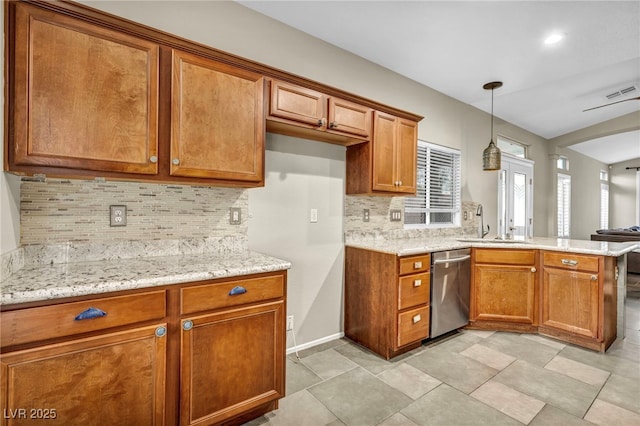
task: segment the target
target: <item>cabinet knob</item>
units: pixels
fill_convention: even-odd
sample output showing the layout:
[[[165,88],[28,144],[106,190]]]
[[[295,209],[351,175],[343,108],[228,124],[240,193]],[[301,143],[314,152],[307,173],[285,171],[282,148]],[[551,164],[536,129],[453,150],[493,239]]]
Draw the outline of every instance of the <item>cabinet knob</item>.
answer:
[[[174,158],[173,160],[172,158],[172,164],[174,165],[178,165],[180,164],[180,160],[178,158]]]
[[[321,127],[322,126],[325,124],[325,119],[323,118],[319,119],[318,118],[317,126]]]
[[[157,156],[151,156],[149,160],[152,163],[157,163]]]
[[[531,272],[535,273],[537,270],[535,267],[532,267],[531,270]]]
[[[414,269],[418,269],[422,268],[422,262],[420,261],[416,261],[418,262],[414,262]]]
[[[338,127],[338,123],[336,121],[332,121],[329,125],[330,126],[328,127],[333,129]]]
[[[415,324],[421,321],[421,315],[419,314],[414,316],[413,315],[412,322],[413,320],[413,324]]]
[[[166,327],[162,326],[158,326],[155,331],[155,335],[158,337],[162,337],[166,335],[167,330]]]
[[[422,281],[421,279],[417,279],[415,280],[414,281],[414,287],[420,287],[422,285]]]
[[[193,327],[193,323],[191,320],[187,320],[183,322],[182,326],[183,330],[187,331],[192,329]]]
[[[597,281],[598,278],[597,275],[591,275],[591,281]]]

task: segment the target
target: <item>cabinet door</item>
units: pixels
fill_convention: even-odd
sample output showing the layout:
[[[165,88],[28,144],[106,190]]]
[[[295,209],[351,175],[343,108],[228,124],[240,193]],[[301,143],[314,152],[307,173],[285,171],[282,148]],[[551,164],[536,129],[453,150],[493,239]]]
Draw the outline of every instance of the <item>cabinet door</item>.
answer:
[[[569,271],[546,267],[544,269],[542,307],[542,324],[550,327],[593,338],[598,338],[599,292],[599,281],[597,275],[588,273]]]
[[[395,191],[404,193],[415,194],[416,190],[417,144],[417,123],[408,120],[398,119],[396,151],[396,166],[398,185]]]
[[[275,80],[271,81],[269,116],[276,117],[304,124],[314,128],[325,129],[326,125],[325,105],[326,99],[322,93],[309,89]]]
[[[153,174],[157,173],[158,45],[147,41],[71,18],[22,4],[16,4],[15,60],[11,96],[14,108],[13,133],[13,160],[17,165],[46,166],[93,170]]]
[[[371,133],[371,129],[372,109],[358,104],[333,97],[330,97],[328,101],[328,122],[327,127],[329,132],[334,133],[352,135],[367,139]]]
[[[258,182],[263,182],[264,144],[265,130],[263,104],[264,79],[261,75],[191,54],[173,50],[171,141],[171,163],[170,174],[176,176],[211,178],[227,180]]]
[[[517,266],[476,264],[474,270],[474,297],[472,309],[472,321],[497,321],[532,324],[536,324],[535,305],[535,279],[536,275],[531,266]]]
[[[284,363],[285,353],[284,300],[251,307],[230,310],[183,320],[181,363],[181,425],[214,424],[231,418],[246,411],[284,396]]]
[[[166,332],[166,325],[162,324],[45,346],[22,351],[0,355],[3,421],[8,425],[33,424],[38,422],[65,425],[164,425],[166,337],[156,337],[157,330]]]
[[[376,111],[374,111],[374,121],[373,128],[374,134],[372,142],[373,146],[373,154],[372,177],[373,181],[372,188],[375,191],[379,191],[392,192],[396,191],[396,157],[395,150],[396,128],[396,117]]]

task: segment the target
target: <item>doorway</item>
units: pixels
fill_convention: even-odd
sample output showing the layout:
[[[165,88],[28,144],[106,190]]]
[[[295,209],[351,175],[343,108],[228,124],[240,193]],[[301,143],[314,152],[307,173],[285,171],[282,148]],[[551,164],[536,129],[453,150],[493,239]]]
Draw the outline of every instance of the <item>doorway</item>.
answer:
[[[533,183],[534,161],[521,158],[502,153],[502,166],[498,175],[498,236],[509,237],[529,238],[533,236]]]

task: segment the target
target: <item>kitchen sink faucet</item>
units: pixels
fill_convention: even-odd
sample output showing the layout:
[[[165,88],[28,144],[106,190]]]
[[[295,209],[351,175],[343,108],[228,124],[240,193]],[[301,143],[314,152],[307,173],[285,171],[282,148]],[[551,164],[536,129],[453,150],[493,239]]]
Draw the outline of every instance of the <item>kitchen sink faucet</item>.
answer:
[[[486,231],[484,230],[483,217],[483,208],[481,204],[479,204],[477,208],[476,215],[480,217],[480,222],[479,220],[478,226],[477,237],[479,238],[483,238],[488,234],[490,229],[489,225],[487,225],[487,229]]]

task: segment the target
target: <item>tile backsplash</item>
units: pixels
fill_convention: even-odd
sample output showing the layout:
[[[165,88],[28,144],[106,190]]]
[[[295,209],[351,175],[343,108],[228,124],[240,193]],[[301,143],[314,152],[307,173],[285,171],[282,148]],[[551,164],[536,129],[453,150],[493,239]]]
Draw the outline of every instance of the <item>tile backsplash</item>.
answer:
[[[404,197],[347,196],[345,200],[345,243],[366,240],[376,240],[410,238],[428,238],[467,235],[474,235],[477,231],[477,220],[475,214],[467,215],[467,219],[462,219],[460,227],[426,228],[422,229],[404,229],[404,222],[390,222],[389,215],[391,209],[404,210]],[[462,212],[476,211],[478,203],[462,201]],[[369,221],[365,223],[363,216],[363,209],[369,209]]]
[[[247,236],[248,191],[244,189],[146,183],[82,181],[46,179],[46,182],[23,181],[21,185],[21,245],[39,244],[109,242],[129,241],[193,239]],[[109,205],[127,205],[127,227],[109,227]],[[238,225],[229,225],[229,207],[241,208],[242,223]]]

